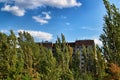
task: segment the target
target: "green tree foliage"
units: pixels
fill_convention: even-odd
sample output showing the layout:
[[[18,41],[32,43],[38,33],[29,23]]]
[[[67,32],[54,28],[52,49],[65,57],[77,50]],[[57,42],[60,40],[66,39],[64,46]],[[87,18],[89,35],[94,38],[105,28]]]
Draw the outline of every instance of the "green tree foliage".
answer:
[[[60,71],[57,67],[56,64],[56,60],[53,56],[52,51],[46,48],[41,45],[40,46],[40,51],[39,55],[40,53],[39,60],[39,64],[37,66],[38,71],[40,74],[40,79],[43,80],[59,80],[60,76]]]
[[[72,57],[72,63],[70,64],[70,68],[73,74],[74,78],[74,80],[79,80],[81,76],[80,77],[81,73],[80,75],[81,72],[80,67],[80,51],[79,50],[75,52]]]
[[[0,41],[1,45],[0,50],[1,57],[0,55],[1,59],[0,57],[1,69],[0,70],[4,70],[0,72],[2,72],[1,75],[2,78],[15,79],[19,79],[21,75],[20,76],[21,72],[20,66],[19,62],[19,59],[21,59],[18,55],[19,50],[16,48],[18,44],[17,43],[17,39],[14,33],[12,32],[14,31],[10,31],[10,35],[8,36],[3,33],[0,33],[1,40]]]
[[[82,73],[80,67],[80,52],[79,50],[77,51],[73,54],[73,49],[67,43],[63,34],[61,34],[61,38],[58,37],[58,38],[54,47],[54,53],[52,53],[52,50],[43,46],[42,44],[39,45],[35,43],[33,38],[29,33],[25,32],[21,32],[19,33],[19,37],[16,37],[13,31],[10,31],[10,35],[7,35],[3,33],[0,33],[0,79],[11,80],[86,80],[91,79],[91,80],[95,79],[93,77],[95,73],[94,68],[96,71],[95,56],[94,51],[93,49],[85,48],[87,47],[83,46],[83,51],[82,51],[85,61],[84,66],[85,64],[84,69],[85,73]],[[103,66],[101,65],[103,59],[99,56],[102,56],[99,54],[96,56],[100,59],[97,61],[101,64],[96,64],[100,67],[98,73],[100,73],[100,71]]]
[[[10,31],[10,35],[9,36],[3,33],[0,33],[0,79],[15,80],[60,80],[60,76],[61,69],[58,68],[56,64],[56,59],[54,58],[51,50],[49,50],[41,45],[40,46],[35,43],[33,38],[29,33],[25,32],[21,32],[19,33],[19,37],[17,38],[13,32],[14,31]]]
[[[82,70],[86,73],[88,73],[88,71],[92,73],[92,74],[96,74],[96,59],[95,48],[94,50],[95,46],[91,47],[87,46],[87,47],[83,45],[82,48],[82,53],[81,54],[83,55],[84,59],[84,70]]]
[[[9,49],[8,42],[8,36],[6,34],[2,33],[0,33],[0,77],[2,78],[6,78],[8,76],[8,72],[7,74],[9,67],[9,63],[8,52],[5,51],[8,49]]]
[[[107,11],[107,13],[104,17],[104,25],[103,29],[104,33],[102,34],[101,34],[100,38],[103,43],[103,47],[102,50],[105,57],[107,61],[111,63],[112,62],[120,65],[120,14],[119,9],[117,9],[113,3],[112,5],[107,1],[109,0],[103,0],[105,7]]]
[[[97,61],[102,64],[98,64],[98,68],[99,67],[101,71],[98,71],[99,75],[103,75],[104,74],[103,72],[105,69],[106,73],[104,76],[106,77],[104,79],[106,80],[111,79],[115,80],[119,80],[119,78],[116,74],[117,72],[117,70],[114,74],[114,71],[111,69],[113,68],[119,68],[120,64],[120,13],[118,8],[116,8],[116,7],[113,3],[112,5],[107,1],[109,0],[103,0],[107,13],[104,17],[104,23],[103,32],[105,33],[101,34],[100,39],[102,41],[103,45],[101,50],[101,52],[99,48],[98,53],[102,52],[106,62],[106,65],[103,65],[103,60],[102,58]],[[98,58],[102,57],[100,56],[102,55],[98,54]],[[119,73],[119,69],[118,69],[118,73]],[[116,76],[116,79],[115,77]]]
[[[39,49],[37,44],[35,43],[33,38],[29,33],[25,32],[20,32],[19,35],[18,39],[19,45],[19,49],[21,49],[21,55],[24,62],[24,67],[23,65],[24,68],[22,73],[27,77],[30,77],[32,79],[39,79],[39,74],[36,69],[36,64],[38,61],[38,57],[36,56],[39,56]]]
[[[96,58],[96,75],[95,76],[101,80],[101,78],[102,80],[105,75],[105,73],[106,63],[104,57],[100,48],[97,44],[96,46],[96,55],[97,53]]]
[[[58,67],[59,67],[60,70],[61,68],[61,75],[60,80],[73,80],[73,78],[74,80],[73,75],[70,69],[69,68],[70,58],[71,54],[69,46],[66,42],[65,38],[63,34],[61,34],[61,40],[58,36],[58,38],[55,45],[55,51],[54,55],[56,59]]]

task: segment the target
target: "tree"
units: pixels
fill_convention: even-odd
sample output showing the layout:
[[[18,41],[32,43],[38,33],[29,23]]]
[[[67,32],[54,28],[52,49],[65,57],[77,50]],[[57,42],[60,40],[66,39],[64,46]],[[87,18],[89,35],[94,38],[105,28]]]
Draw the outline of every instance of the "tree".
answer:
[[[111,79],[116,79],[114,78],[112,78],[116,75],[117,71],[116,72],[116,73],[115,72],[113,76],[112,67],[114,70],[115,66],[116,68],[120,66],[120,13],[118,8],[116,8],[116,7],[113,3],[112,5],[107,1],[109,0],[103,0],[107,13],[104,17],[104,23],[103,32],[105,33],[101,34],[100,39],[102,41],[103,45],[101,49],[101,53],[102,51],[104,58],[105,56],[106,65],[105,69],[107,76],[106,78],[108,79],[106,80]],[[104,68],[102,66],[102,65],[99,64],[100,69]],[[117,76],[116,78],[119,79]],[[97,56],[100,57],[100,55]],[[102,62],[101,60],[100,63]],[[119,68],[118,71],[119,73]]]
[[[72,56],[72,61],[70,65],[70,70],[72,71],[74,78],[74,80],[79,80],[81,76],[79,75],[81,75],[80,64],[80,51],[78,49]]]
[[[83,57],[83,61],[84,60],[82,65],[84,66],[81,71],[82,71],[82,75],[83,79],[88,79],[87,78],[87,77],[93,79],[95,78],[93,78],[96,74],[96,53],[95,49],[96,51],[95,46],[88,46],[82,45],[82,49],[81,53]],[[88,76],[85,78],[84,77],[84,76]]]
[[[103,29],[104,33],[102,35],[101,33],[100,40],[101,40],[103,44],[102,53],[103,53],[105,57],[108,62],[113,63],[120,65],[120,15],[119,8],[118,10],[114,4],[111,5],[108,1],[109,0],[103,0],[105,7],[107,11],[107,13],[104,17],[104,23],[105,21]]]
[[[40,74],[40,79],[43,80],[59,80],[60,78],[60,71],[56,64],[56,60],[53,56],[52,51],[46,48],[41,45],[39,45],[40,52],[39,53],[39,60],[37,61],[39,61],[37,65],[36,66],[37,70]]]
[[[21,72],[23,67],[22,67],[21,63],[23,62],[18,60],[21,60],[20,56],[19,51],[17,48],[18,43],[17,42],[17,38],[12,30],[11,29],[10,34],[9,36],[4,34],[5,33],[0,33],[0,39],[1,37],[0,44],[1,42],[0,47],[0,55],[1,53],[0,57],[0,61],[1,67],[0,67],[2,71],[0,71],[1,77],[2,75],[1,79],[11,79],[9,80],[14,79],[16,80],[21,79],[21,76],[22,72]]]
[[[95,74],[96,62],[95,64],[96,58],[95,50],[94,47],[96,46],[92,47],[82,45],[82,53],[81,54],[83,55],[84,59],[84,71],[85,73],[90,72],[93,74]]]
[[[95,76],[101,80],[101,78],[102,80],[105,75],[105,73],[106,63],[103,55],[102,52],[101,48],[97,45],[96,46],[96,55],[97,53],[96,58],[96,75]]]
[[[6,50],[9,48],[8,43],[8,36],[6,34],[2,33],[0,33],[0,79],[5,79],[7,77],[8,73],[7,73],[9,66],[8,59],[9,61],[8,57],[8,53],[7,55]]]
[[[104,80],[111,80],[109,79],[116,80],[120,80],[120,67],[117,65],[113,63],[110,63],[108,68],[107,69],[108,73],[104,78]]]
[[[63,34],[61,34],[61,40],[58,36],[58,38],[55,45],[55,50],[54,57],[55,57],[57,62],[57,66],[61,69],[61,78],[60,76],[61,79],[59,80],[73,80],[73,78],[74,80],[73,75],[70,69],[69,68],[70,58],[71,52],[69,51],[71,51],[68,44],[66,42],[65,38]]]
[[[36,69],[35,64],[37,61],[36,57],[37,58],[36,56],[38,56],[36,55],[40,56],[38,55],[39,49],[36,43],[35,43],[33,38],[29,33],[25,32],[20,32],[19,35],[18,40],[19,44],[19,48],[21,52],[21,56],[24,62],[23,70],[22,74],[23,72],[23,77],[21,78],[26,79],[39,79],[39,74],[37,70]]]
[[[9,55],[7,55],[9,58],[9,71],[8,69],[9,78],[14,79],[19,79],[19,76],[20,72],[18,70],[18,66],[19,68],[18,64],[19,60],[18,62],[18,52],[17,47],[18,43],[17,42],[17,38],[12,30],[10,32],[10,36],[9,34],[8,39],[9,49],[5,51],[9,51],[6,53]]]

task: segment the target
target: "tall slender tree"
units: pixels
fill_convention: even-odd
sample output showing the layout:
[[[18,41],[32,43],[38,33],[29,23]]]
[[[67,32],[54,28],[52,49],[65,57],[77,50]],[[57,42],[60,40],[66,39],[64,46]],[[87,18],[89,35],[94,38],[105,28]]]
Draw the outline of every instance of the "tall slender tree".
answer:
[[[69,46],[66,42],[65,38],[63,34],[61,34],[61,40],[58,36],[58,40],[56,42],[55,47],[55,51],[54,55],[57,61],[57,65],[61,68],[61,79],[59,80],[73,80],[73,78],[74,80],[73,75],[70,69],[69,70],[70,56],[71,54]]]
[[[100,39],[101,40],[103,44],[103,48],[102,49],[104,55],[107,61],[111,63],[111,62],[116,64],[120,65],[120,13],[118,8],[116,8],[116,7],[113,3],[112,5],[107,1],[109,0],[103,0],[105,7],[107,11],[107,13],[104,17],[104,25],[103,30],[104,32],[105,33],[101,34]]]
[[[21,56],[24,62],[24,68],[22,73],[26,76],[23,76],[23,79],[39,79],[39,75],[38,71],[37,71],[35,66],[36,66],[37,61],[36,57],[37,58],[36,56],[40,56],[38,55],[39,49],[36,43],[35,43],[33,38],[29,33],[25,32],[20,32],[19,35],[18,40],[19,44],[19,48],[21,52],[21,55],[23,56]]]
[[[101,80],[105,75],[106,61],[105,63],[104,55],[102,53],[101,49],[97,44],[96,47],[96,55],[97,53],[96,58],[96,74],[97,78],[99,78]]]
[[[2,33],[0,33],[0,79],[4,79],[10,74],[7,73],[9,68],[9,62],[8,53],[5,51],[9,48],[8,43],[8,36],[6,34]]]

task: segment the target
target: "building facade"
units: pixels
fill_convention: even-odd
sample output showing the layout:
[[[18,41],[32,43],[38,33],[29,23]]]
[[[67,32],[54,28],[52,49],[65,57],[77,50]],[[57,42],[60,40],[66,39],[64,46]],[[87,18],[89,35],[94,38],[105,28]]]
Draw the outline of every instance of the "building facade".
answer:
[[[94,50],[94,54],[95,52],[95,45],[94,40],[77,40],[74,42],[67,42],[68,45],[73,48],[73,57],[74,55],[78,50],[80,53],[80,62],[79,66],[80,64],[80,69],[84,71],[83,68],[86,66],[84,64],[85,62],[83,54],[83,45],[86,49],[90,49]],[[52,50],[53,54],[54,52],[55,43],[49,42],[45,41],[47,42],[38,43],[41,44],[45,47]],[[88,65],[88,70],[90,70],[90,68]],[[89,54],[88,52],[87,54]]]

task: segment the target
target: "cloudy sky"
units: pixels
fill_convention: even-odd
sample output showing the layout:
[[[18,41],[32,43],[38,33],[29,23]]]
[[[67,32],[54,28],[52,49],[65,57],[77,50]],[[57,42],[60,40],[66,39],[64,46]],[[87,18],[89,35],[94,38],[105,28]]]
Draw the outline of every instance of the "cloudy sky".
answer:
[[[100,34],[102,33],[103,21],[103,17],[105,14],[105,9],[102,0],[0,0],[0,32],[3,32],[9,34],[9,30],[13,30],[16,33],[21,31],[25,31],[30,33],[35,39],[35,41],[46,41],[46,40],[54,42],[55,41],[57,36],[61,36],[60,35],[62,32],[65,36],[67,41],[74,41],[80,39],[94,39],[96,43],[100,43],[98,39]],[[120,7],[120,1],[118,0],[108,0],[112,3],[116,4],[119,9]]]

